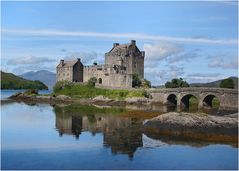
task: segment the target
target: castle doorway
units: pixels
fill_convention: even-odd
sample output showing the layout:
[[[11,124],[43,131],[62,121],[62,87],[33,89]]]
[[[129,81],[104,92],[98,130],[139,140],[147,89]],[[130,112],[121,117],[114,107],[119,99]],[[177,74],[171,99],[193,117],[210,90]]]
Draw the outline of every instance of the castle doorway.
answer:
[[[98,80],[99,84],[102,84],[102,78],[98,78],[100,79]]]

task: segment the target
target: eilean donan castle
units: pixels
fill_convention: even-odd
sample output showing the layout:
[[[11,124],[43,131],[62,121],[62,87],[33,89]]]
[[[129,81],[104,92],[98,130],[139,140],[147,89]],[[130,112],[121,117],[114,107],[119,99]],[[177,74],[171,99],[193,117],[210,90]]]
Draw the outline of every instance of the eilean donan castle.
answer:
[[[96,85],[100,87],[125,88],[132,88],[132,80],[133,74],[137,74],[141,80],[144,78],[144,62],[145,52],[141,51],[137,48],[135,40],[131,40],[131,43],[125,44],[114,43],[113,46],[109,52],[105,53],[105,65],[99,65],[95,64],[91,66],[84,66],[79,59],[72,61],[67,61],[61,60],[59,64],[58,64],[56,68],[57,72],[57,81],[61,81],[64,80],[72,82],[86,82],[93,77],[97,78],[97,82]]]

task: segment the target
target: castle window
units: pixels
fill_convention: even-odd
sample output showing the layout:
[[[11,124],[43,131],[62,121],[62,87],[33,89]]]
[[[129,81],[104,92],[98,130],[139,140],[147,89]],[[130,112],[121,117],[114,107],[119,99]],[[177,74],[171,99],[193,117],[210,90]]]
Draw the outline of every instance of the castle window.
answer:
[[[99,84],[102,84],[102,78],[99,78]]]

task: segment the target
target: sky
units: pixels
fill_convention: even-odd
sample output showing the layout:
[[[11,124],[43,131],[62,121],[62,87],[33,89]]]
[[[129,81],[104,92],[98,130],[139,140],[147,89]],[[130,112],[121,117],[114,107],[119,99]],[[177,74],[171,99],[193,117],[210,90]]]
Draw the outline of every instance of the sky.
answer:
[[[55,68],[60,59],[71,60],[79,57],[85,65],[89,65],[95,62],[102,64],[104,63],[104,54],[110,50],[115,42],[122,44],[128,43],[132,40],[136,40],[136,44],[141,51],[145,51],[145,78],[151,81],[153,85],[161,85],[171,79],[180,77],[191,83],[196,82],[207,82],[238,75],[238,2],[232,2],[213,1],[209,2],[178,1],[138,2],[112,2],[108,1],[100,2],[86,2],[74,1],[68,2],[40,1],[36,2],[32,1],[19,2],[15,1],[1,1],[1,70],[8,72],[12,72],[18,75],[30,71],[47,70],[55,72]]]

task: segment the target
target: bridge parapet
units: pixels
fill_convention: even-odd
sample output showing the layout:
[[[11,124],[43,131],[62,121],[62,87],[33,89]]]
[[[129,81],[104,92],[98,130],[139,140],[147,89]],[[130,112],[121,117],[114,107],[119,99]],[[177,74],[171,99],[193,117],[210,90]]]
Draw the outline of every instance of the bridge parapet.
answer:
[[[237,110],[238,108],[238,90],[236,89],[215,88],[207,88],[190,87],[186,88],[172,88],[154,89],[147,90],[152,96],[154,102],[158,102],[160,103],[167,104],[169,101],[169,95],[171,99],[173,94],[177,100],[177,105],[180,106],[183,104],[189,104],[189,97],[194,96],[198,99],[199,103],[199,108],[200,108],[208,102],[207,104],[211,104],[213,97],[217,97],[219,99],[220,103],[220,108],[223,109],[230,109]]]
[[[238,94],[238,89],[234,89],[220,88],[210,88],[204,87],[206,88],[202,87],[199,88],[195,87],[189,87],[185,88],[161,88],[153,89],[149,89],[148,92],[152,93],[163,92],[167,93],[168,92],[188,92],[186,91],[193,92],[218,92],[223,93]]]

